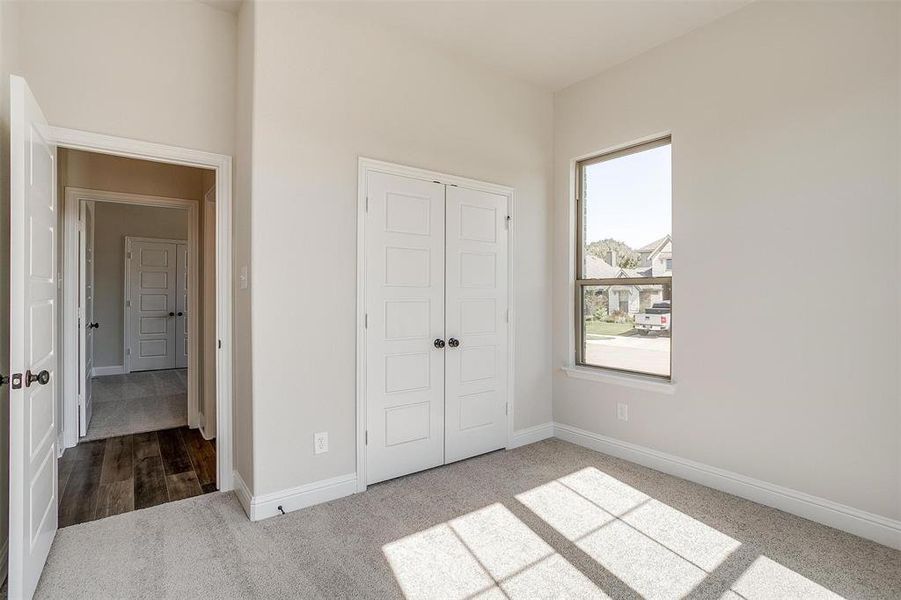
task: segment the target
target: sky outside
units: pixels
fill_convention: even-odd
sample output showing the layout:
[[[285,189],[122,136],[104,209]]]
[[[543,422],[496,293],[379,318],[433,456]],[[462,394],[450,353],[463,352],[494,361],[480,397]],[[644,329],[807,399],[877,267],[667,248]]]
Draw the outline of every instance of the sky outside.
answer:
[[[586,231],[585,239],[586,243],[608,238],[619,240],[636,249],[671,233],[671,145],[666,145],[615,159],[594,164],[586,167]]]

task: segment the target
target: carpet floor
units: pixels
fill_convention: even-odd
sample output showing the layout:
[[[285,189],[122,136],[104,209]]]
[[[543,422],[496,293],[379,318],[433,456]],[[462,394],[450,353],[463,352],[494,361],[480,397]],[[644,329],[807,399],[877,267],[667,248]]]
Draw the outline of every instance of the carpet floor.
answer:
[[[132,372],[128,374],[95,377],[92,381],[92,416],[86,434],[80,441],[88,441],[152,431],[182,427],[187,425],[187,369]]]
[[[510,451],[502,451],[376,485],[359,494],[252,524],[245,516],[234,493],[214,493],[59,530],[35,598],[404,598],[746,598],[834,598],[901,599],[901,552],[771,508],[557,440],[549,440]]]

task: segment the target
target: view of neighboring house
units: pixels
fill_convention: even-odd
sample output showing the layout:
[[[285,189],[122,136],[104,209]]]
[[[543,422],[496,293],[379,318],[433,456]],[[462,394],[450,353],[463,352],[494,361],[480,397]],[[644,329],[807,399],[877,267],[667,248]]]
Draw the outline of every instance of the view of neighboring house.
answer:
[[[590,254],[585,255],[584,277],[591,279],[635,278],[648,277],[672,277],[672,237],[668,234],[636,250],[640,258],[640,264],[634,268],[625,268],[618,266],[618,257],[616,251],[611,251],[603,258]],[[599,289],[598,293],[606,298],[606,315],[613,315],[619,313],[623,316],[635,315],[656,302],[670,299],[668,291],[664,294],[664,288],[657,285],[633,285],[611,286]],[[603,300],[599,304],[605,306]]]

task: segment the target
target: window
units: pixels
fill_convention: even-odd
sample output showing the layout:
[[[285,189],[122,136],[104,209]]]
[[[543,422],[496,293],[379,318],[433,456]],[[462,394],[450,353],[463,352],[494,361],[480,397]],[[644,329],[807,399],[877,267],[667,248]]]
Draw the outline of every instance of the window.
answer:
[[[665,138],[577,162],[576,311],[576,362],[580,365],[650,375],[669,379],[671,375],[672,291],[671,141]]]

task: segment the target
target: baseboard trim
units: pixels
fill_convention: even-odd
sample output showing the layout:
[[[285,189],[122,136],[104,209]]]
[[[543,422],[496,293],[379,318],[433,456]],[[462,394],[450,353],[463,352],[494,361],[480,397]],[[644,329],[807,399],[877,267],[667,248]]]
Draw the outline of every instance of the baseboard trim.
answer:
[[[255,496],[250,495],[249,510],[245,508],[251,521],[257,521],[282,514],[279,505],[286,513],[351,495],[357,491],[357,478],[356,473],[348,474],[272,493]]]
[[[507,449],[516,448],[554,437],[554,422],[548,422],[542,424],[513,432]]]
[[[107,366],[93,367],[92,372],[92,377],[106,376],[113,375],[125,374],[126,372],[124,365],[111,365]]]
[[[874,514],[805,493],[669,454],[560,423],[553,423],[554,437],[600,452],[620,458],[796,515],[879,543],[897,549],[901,549],[901,521]]]
[[[252,495],[249,489],[240,474],[235,470],[233,473],[233,489],[241,505],[249,519],[253,520],[252,517]]]

